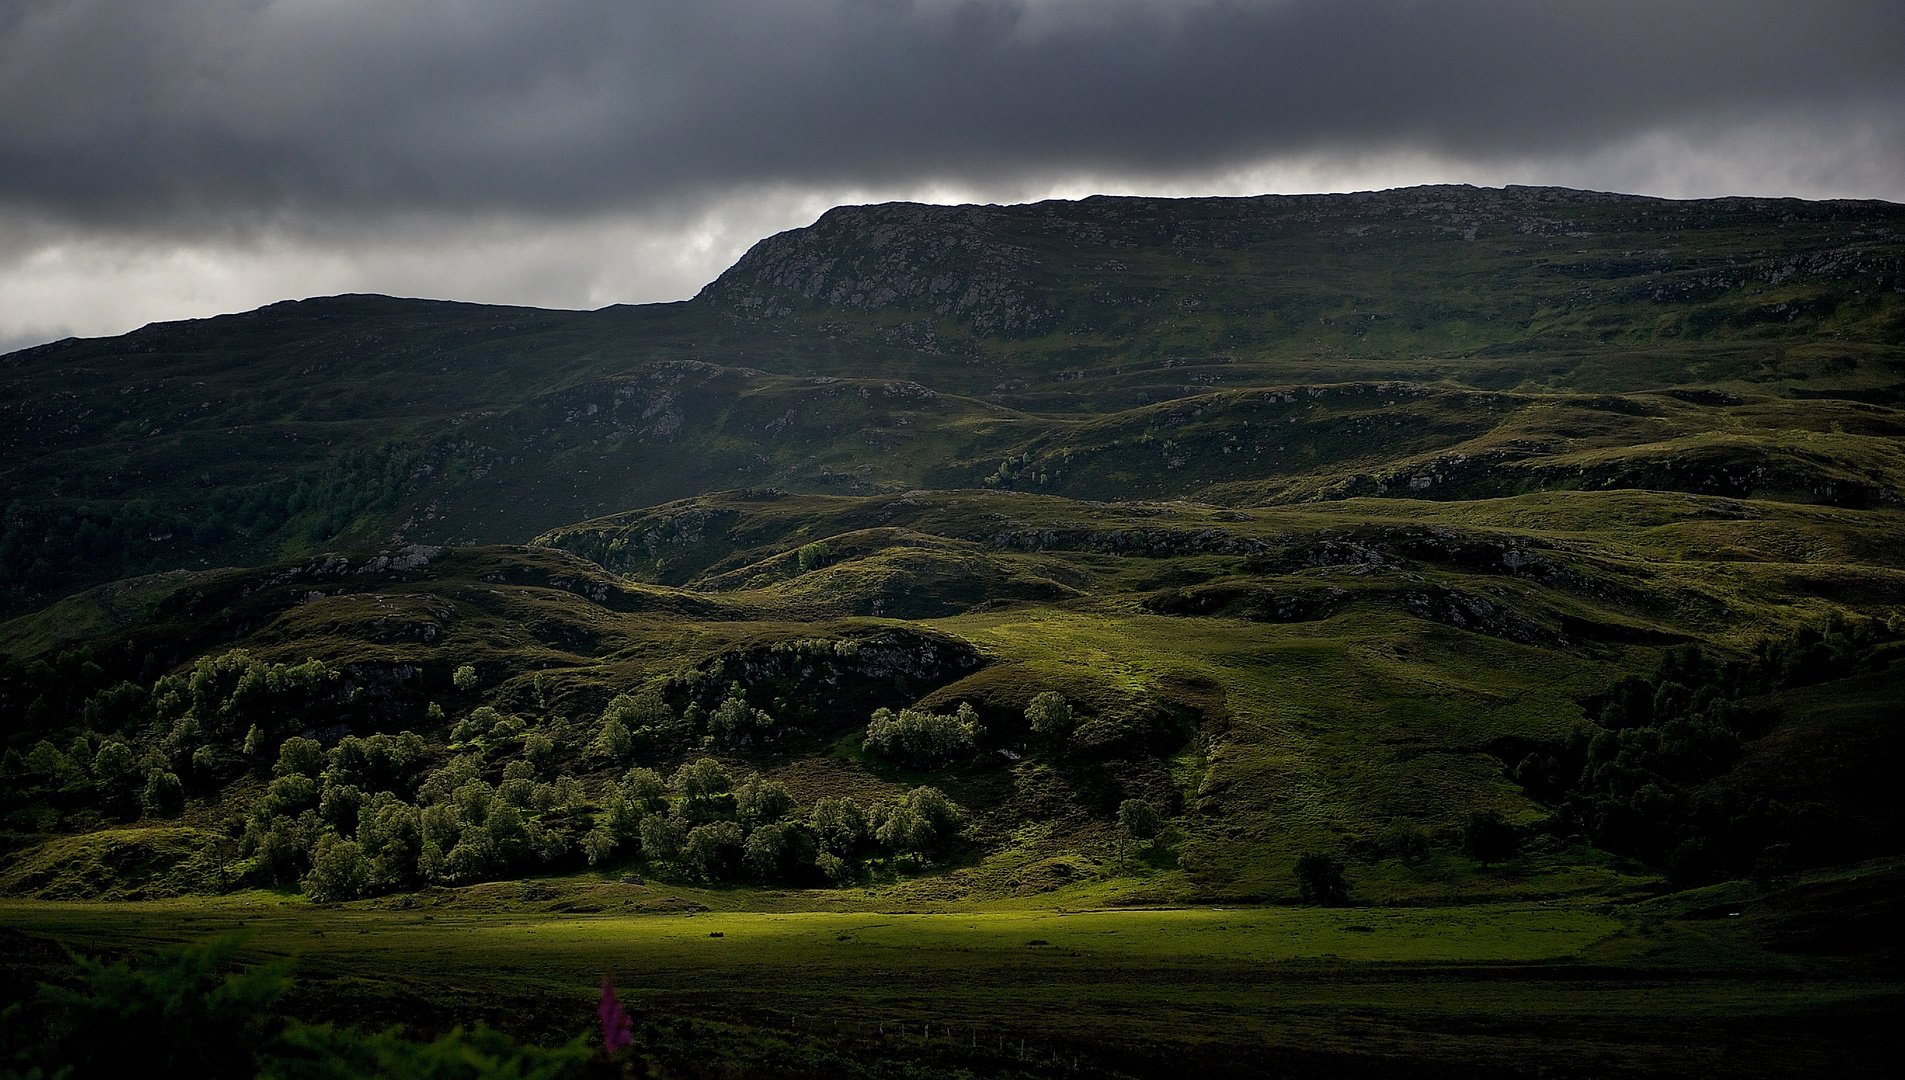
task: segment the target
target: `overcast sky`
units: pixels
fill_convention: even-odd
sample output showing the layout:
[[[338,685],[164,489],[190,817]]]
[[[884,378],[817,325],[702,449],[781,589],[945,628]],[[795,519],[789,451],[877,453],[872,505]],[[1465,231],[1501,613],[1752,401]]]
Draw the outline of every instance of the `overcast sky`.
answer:
[[[999,202],[1106,192],[1185,195],[1352,190],[1431,182],[1549,183],[1673,196],[1905,197],[1905,2],[1887,0],[0,0],[0,348],[252,307],[288,297],[359,291],[571,307],[688,297],[764,234],[807,223],[832,204],[899,198]]]

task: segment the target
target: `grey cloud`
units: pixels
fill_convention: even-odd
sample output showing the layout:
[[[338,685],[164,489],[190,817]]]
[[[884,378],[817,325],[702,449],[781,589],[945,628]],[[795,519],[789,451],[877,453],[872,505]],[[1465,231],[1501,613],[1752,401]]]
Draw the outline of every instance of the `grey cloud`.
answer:
[[[1404,147],[1465,159],[1580,155],[1652,132],[1763,124],[1860,128],[1879,152],[1898,157],[1905,110],[1905,7],[1892,0],[1179,0],[255,0],[0,0],[0,204],[78,224],[132,227],[422,213],[583,215],[645,208],[753,185],[896,185],[949,177],[978,184],[1045,172],[1182,173],[1290,154]]]

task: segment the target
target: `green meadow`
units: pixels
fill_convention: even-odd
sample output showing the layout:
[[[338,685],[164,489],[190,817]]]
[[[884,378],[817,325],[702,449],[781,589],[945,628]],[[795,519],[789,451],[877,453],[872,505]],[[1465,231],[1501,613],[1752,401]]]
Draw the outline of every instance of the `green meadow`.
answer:
[[[245,958],[295,957],[300,978],[295,1006],[303,1015],[366,1025],[484,1021],[509,1031],[559,1041],[589,1027],[596,983],[607,972],[642,1022],[666,1029],[672,1054],[731,1071],[897,1075],[936,1068],[968,1075],[1165,1075],[1190,1065],[1220,1076],[1276,1071],[1424,1075],[1600,1075],[1727,1067],[1749,1077],[1818,1068],[1859,1076],[1866,1024],[1899,1006],[1905,986],[1896,979],[1757,949],[1735,919],[1645,919],[1601,905],[1520,903],[1428,908],[1309,909],[1259,906],[1170,909],[735,910],[719,904],[797,908],[817,898],[669,889],[668,896],[709,910],[621,915],[616,905],[652,898],[653,888],[604,883],[590,897],[609,910],[584,914],[546,910],[548,887],[528,882],[491,887],[482,905],[465,899],[401,909],[329,908],[256,896],[114,905],[5,903],[0,914],[7,932],[120,953],[237,930],[247,935]]]

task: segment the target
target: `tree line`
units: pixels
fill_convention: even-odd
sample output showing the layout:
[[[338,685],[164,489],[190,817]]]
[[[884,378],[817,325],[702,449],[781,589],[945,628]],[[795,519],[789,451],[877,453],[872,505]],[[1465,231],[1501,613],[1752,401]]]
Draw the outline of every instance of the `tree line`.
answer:
[[[1762,639],[1745,659],[1719,660],[1690,645],[1667,651],[1651,675],[1629,675],[1616,682],[1601,699],[1591,722],[1575,729],[1562,746],[1531,752],[1513,770],[1524,790],[1556,808],[1550,827],[1560,835],[1583,835],[1600,848],[1660,866],[1685,884],[1699,884],[1729,875],[1773,876],[1835,856],[1837,828],[1825,807],[1743,795],[1708,783],[1728,773],[1748,743],[1769,731],[1779,718],[1747,700],[1777,690],[1808,686],[1886,667],[1895,651],[1885,647],[1905,636],[1905,620],[1836,615],[1780,639]]]
[[[45,737],[23,754],[11,748],[0,761],[10,807],[17,812],[124,820],[175,817],[193,792],[209,796],[248,772],[264,780],[262,791],[225,825],[238,856],[226,869],[231,883],[300,885],[316,899],[341,900],[434,884],[464,884],[519,873],[640,859],[653,870],[711,882],[836,884],[852,880],[875,864],[913,872],[944,858],[956,845],[963,818],[953,802],[932,786],[877,800],[829,799],[798,808],[784,786],[753,773],[736,777],[714,756],[697,754],[666,775],[647,765],[627,766],[636,752],[694,746],[695,722],[653,692],[618,695],[604,710],[584,748],[561,747],[551,731],[483,703],[451,723],[434,703],[423,714],[449,741],[435,746],[413,731],[342,736],[328,746],[306,733],[336,720],[352,696],[341,671],[318,660],[274,665],[236,650],[202,658],[188,671],[162,676],[148,688],[122,681],[84,699],[84,726],[62,746]],[[772,724],[736,690],[703,719],[701,744],[731,746],[740,731]],[[477,672],[466,664],[451,679],[460,694],[477,691]]]

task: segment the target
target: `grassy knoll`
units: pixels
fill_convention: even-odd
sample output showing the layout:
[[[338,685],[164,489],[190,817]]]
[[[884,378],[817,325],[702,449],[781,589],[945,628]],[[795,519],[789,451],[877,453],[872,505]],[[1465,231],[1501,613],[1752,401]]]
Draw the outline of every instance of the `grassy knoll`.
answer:
[[[1476,806],[1493,805],[1513,816],[1535,816],[1540,812],[1501,778],[1500,764],[1484,747],[1501,735],[1554,739],[1579,717],[1572,698],[1588,692],[1588,671],[1548,665],[1538,676],[1523,647],[1386,617],[1339,618],[1324,627],[1076,614],[1034,608],[939,622],[1016,659],[1028,685],[1111,687],[1138,694],[1215,688],[1227,720],[1184,783],[1184,837],[1169,848],[1178,870],[1137,868],[1109,882],[1083,881],[1071,889],[1098,902],[1191,890],[1238,897],[1294,896],[1288,867],[1299,852],[1361,845],[1374,853],[1382,826],[1401,817],[1449,830]],[[1588,865],[1531,863],[1528,872],[1481,883],[1464,874],[1461,889],[1536,893],[1620,886],[1624,875],[1591,856]],[[1444,893],[1448,879],[1431,867],[1379,872],[1355,885],[1388,899]],[[1022,868],[1034,857],[1055,855],[1064,845],[1047,832],[997,854],[992,861]],[[1108,835],[1087,849],[1104,864],[1111,861]],[[1021,769],[1016,780],[1026,786],[1035,778]]]
[[[643,1019],[736,1068],[777,1062],[800,1076],[843,1055],[871,1076],[905,1063],[930,1075],[965,1068],[978,1075],[1163,1075],[1192,1063],[1212,1073],[1611,1075],[1714,1067],[1724,1058],[1739,1075],[1785,1075],[1810,1066],[1860,1074],[1867,1050],[1856,1034],[1901,999],[1899,983],[1757,948],[1739,924],[1653,919],[1570,905],[1496,904],[1447,909],[992,910],[972,906],[935,912],[726,910],[639,915],[506,911],[498,893],[487,904],[325,908],[246,897],[124,905],[0,904],[16,977],[30,954],[20,935],[117,953],[244,927],[250,955],[298,958],[301,1015],[375,1024],[404,1019],[428,1028],[480,1019],[533,1037],[563,1037],[586,1026],[600,973],[609,970]],[[799,898],[691,892],[716,904],[799,904]],[[1647,959],[1696,936],[1699,942],[1667,966]]]

